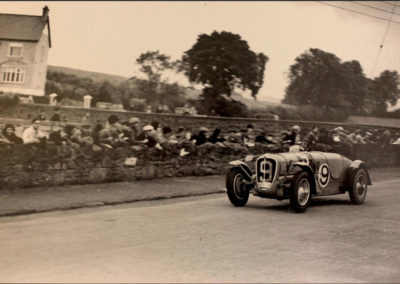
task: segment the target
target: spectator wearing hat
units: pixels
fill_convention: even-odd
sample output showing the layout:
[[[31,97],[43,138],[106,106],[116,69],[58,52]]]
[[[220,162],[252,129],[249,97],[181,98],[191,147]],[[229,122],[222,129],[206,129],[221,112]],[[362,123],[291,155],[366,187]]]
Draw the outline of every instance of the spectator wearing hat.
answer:
[[[32,121],[32,125],[26,129],[24,131],[22,135],[23,142],[26,144],[29,143],[38,143],[42,141],[42,140],[46,138],[46,136],[40,129],[41,120],[38,118],[34,118]]]
[[[3,129],[1,133],[5,143],[16,144],[22,144],[23,142],[22,138],[18,137],[15,133],[15,126],[12,124],[6,124]]]
[[[365,142],[365,144],[374,144],[373,138],[373,134],[369,131],[367,131],[364,136],[363,138]]]
[[[137,138],[137,141],[139,141],[144,145],[148,146],[150,148],[154,147],[159,148],[161,148],[160,145],[158,138],[158,134],[157,133],[152,125],[145,125],[142,130],[143,130],[142,133],[139,134]]]

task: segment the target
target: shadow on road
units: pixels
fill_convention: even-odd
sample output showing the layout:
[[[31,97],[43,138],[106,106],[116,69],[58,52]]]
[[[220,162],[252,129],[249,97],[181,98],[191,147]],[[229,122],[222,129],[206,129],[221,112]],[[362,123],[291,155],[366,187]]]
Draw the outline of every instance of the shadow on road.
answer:
[[[277,211],[291,211],[289,200],[285,200],[281,201],[275,201],[278,203],[273,205],[269,204],[264,205],[260,203],[254,204],[247,204],[246,207],[254,209],[270,210]],[[331,206],[336,205],[343,206],[343,205],[347,206],[351,205],[350,200],[321,198],[315,198],[311,200],[311,204],[309,206],[310,208],[314,207],[325,206]]]

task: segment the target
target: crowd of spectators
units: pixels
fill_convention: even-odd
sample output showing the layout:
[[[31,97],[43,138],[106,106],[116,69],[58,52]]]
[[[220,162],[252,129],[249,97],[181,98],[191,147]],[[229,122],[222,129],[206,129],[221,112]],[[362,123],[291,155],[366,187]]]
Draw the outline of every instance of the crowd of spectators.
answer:
[[[0,145],[40,143],[49,142],[59,146],[64,145],[79,149],[95,152],[122,147],[139,151],[149,148],[162,152],[173,152],[181,156],[189,155],[194,147],[225,148],[238,150],[246,148],[250,149],[258,145],[263,145],[266,151],[281,152],[305,150],[333,151],[337,145],[347,149],[359,144],[372,144],[384,147],[391,144],[400,144],[400,133],[392,133],[386,128],[348,131],[342,127],[336,127],[331,129],[315,127],[311,129],[302,129],[297,124],[288,129],[273,131],[257,130],[250,124],[244,129],[210,129],[202,127],[195,131],[183,126],[164,125],[157,121],[153,121],[149,124],[142,122],[137,116],[123,122],[115,115],[110,115],[104,124],[99,121],[93,122],[89,112],[82,117],[80,124],[66,126],[59,130],[50,132],[48,135],[41,131],[41,122],[46,119],[42,114],[34,118],[31,125],[23,131],[21,138],[16,135],[14,125],[6,123],[0,134]],[[54,121],[60,121],[60,116],[57,111],[50,120]]]

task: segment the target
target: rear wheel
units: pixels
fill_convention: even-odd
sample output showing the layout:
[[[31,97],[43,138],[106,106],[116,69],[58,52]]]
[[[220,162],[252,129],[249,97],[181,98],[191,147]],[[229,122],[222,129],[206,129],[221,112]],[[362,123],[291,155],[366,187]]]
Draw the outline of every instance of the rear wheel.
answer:
[[[249,191],[247,187],[247,184],[243,175],[239,169],[235,168],[233,168],[228,172],[226,182],[227,193],[230,201],[234,206],[238,207],[245,206],[248,200],[249,196]]]
[[[312,192],[310,175],[306,172],[297,172],[293,178],[291,187],[290,196],[290,203],[291,207],[295,212],[300,213],[305,212],[309,205],[311,200],[311,196]]]
[[[364,169],[360,169],[354,174],[352,182],[352,186],[349,190],[349,195],[351,203],[354,204],[359,205],[363,203],[366,197],[367,191],[367,174],[365,170]]]

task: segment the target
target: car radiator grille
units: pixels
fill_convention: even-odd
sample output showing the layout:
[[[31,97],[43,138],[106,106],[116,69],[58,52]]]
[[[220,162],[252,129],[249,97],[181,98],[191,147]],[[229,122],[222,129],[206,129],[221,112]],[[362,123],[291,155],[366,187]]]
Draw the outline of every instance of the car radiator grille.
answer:
[[[256,166],[257,182],[271,182],[273,181],[275,177],[277,164],[276,160],[269,158],[261,158],[256,161]]]

